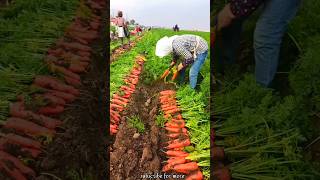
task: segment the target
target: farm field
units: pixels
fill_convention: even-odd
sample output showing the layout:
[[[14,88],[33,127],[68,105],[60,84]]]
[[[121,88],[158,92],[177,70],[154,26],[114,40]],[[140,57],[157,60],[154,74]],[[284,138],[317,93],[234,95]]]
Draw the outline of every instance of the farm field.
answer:
[[[141,179],[145,176],[165,173],[170,174],[173,179],[177,179],[177,176],[188,178],[195,177],[203,179],[210,179],[210,111],[209,106],[210,84],[210,55],[207,59],[201,71],[201,80],[199,86],[196,91],[192,90],[188,84],[178,85],[171,79],[171,75],[164,80],[160,80],[161,75],[168,67],[171,61],[170,57],[161,59],[155,55],[155,49],[157,41],[165,36],[171,36],[177,34],[192,34],[199,35],[209,42],[211,33],[201,32],[181,31],[177,33],[169,29],[152,29],[151,31],[145,32],[142,37],[131,50],[127,51],[110,64],[110,134],[113,135],[109,145],[110,157],[110,178],[119,179]]]
[[[0,143],[0,180],[15,179],[19,180],[30,179],[48,180],[55,179],[68,179],[72,180],[89,179],[102,179],[106,176],[104,167],[107,162],[107,153],[105,149],[107,126],[105,122],[106,112],[99,107],[106,106],[106,79],[106,62],[104,58],[106,51],[105,24],[107,4],[102,0],[16,0],[7,5],[0,5],[0,117],[1,122]]]
[[[258,14],[254,14],[244,24],[239,51],[237,55],[236,64],[228,69],[224,75],[214,72],[215,78],[214,90],[212,100],[213,118],[214,116],[211,154],[213,162],[213,175],[216,179],[255,180],[265,179],[280,180],[308,180],[320,178],[319,154],[320,150],[319,131],[319,124],[320,118],[319,113],[320,61],[319,40],[320,30],[316,22],[320,19],[318,12],[320,8],[320,1],[312,0],[310,1],[302,1],[302,5],[297,15],[289,25],[288,31],[285,35],[280,54],[279,68],[274,81],[273,88],[263,88],[256,84],[254,75],[253,40],[253,33]],[[216,1],[213,6],[212,18],[216,13],[222,7],[225,1]],[[215,44],[211,47],[214,54],[220,51]],[[220,40],[217,34],[216,43]]]

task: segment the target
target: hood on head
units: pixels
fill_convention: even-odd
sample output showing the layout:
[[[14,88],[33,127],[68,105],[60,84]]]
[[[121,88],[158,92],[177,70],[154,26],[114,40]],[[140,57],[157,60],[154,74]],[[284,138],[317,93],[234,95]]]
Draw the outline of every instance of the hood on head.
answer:
[[[169,37],[166,36],[162,38],[157,42],[156,47],[156,53],[155,51],[156,56],[160,57],[161,58],[170,54],[173,50],[172,46],[172,42],[178,37],[176,34],[175,36]]]

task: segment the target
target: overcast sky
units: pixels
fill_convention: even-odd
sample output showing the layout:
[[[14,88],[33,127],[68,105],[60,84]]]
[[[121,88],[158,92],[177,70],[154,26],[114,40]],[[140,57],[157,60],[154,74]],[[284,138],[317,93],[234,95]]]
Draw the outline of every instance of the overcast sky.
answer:
[[[116,15],[117,10],[122,10],[125,18],[134,19],[140,24],[148,26],[153,26],[172,27],[177,23],[181,29],[195,30],[204,31],[210,31],[210,0],[110,0],[111,10],[111,16],[112,14]]]

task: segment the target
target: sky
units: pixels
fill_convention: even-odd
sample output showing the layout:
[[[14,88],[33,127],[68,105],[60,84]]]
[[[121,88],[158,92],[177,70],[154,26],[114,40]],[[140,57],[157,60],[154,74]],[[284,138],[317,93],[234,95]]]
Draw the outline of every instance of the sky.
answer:
[[[116,15],[117,10],[122,10],[124,14],[124,18],[133,19],[141,25],[150,26],[172,27],[177,23],[180,29],[191,30],[205,31],[210,32],[210,0],[110,0],[111,15]]]

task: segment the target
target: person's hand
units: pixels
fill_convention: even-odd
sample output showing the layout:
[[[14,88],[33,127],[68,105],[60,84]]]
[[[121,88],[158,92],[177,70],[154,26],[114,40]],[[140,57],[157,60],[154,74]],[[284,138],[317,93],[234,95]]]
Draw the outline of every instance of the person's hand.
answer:
[[[182,63],[180,63],[177,68],[178,71],[180,71],[184,68],[183,67]]]
[[[223,28],[228,27],[232,22],[234,18],[235,20],[235,17],[231,10],[230,5],[230,3],[229,3],[218,13],[217,28],[218,31],[222,29]]]
[[[173,61],[172,61],[170,65],[170,67],[175,65],[177,63]]]

